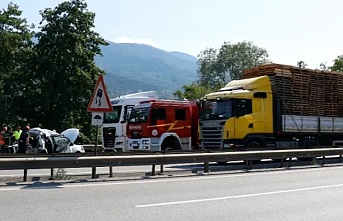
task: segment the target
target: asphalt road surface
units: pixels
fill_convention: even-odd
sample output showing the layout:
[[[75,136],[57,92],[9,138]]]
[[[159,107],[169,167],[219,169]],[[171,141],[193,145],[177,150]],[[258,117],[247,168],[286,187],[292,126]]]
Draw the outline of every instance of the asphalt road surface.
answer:
[[[196,175],[185,177],[161,178],[157,179],[153,178],[147,179],[119,181],[109,181],[65,182],[35,183],[0,187],[0,208],[1,220],[118,220],[122,221],[159,220],[177,221],[184,220],[214,220],[293,220],[343,220],[343,169],[341,165],[334,166],[305,168],[282,169],[271,171],[255,170],[248,172],[239,172],[223,175],[217,175],[213,173],[206,175]]]

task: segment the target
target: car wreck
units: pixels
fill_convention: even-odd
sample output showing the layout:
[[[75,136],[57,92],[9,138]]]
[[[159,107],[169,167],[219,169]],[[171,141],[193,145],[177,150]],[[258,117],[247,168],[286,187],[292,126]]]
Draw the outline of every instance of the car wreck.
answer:
[[[71,128],[66,130],[61,133],[56,132],[48,129],[36,128],[31,128],[29,131],[29,141],[30,145],[27,149],[26,153],[34,154],[35,153],[85,153],[84,146],[80,145],[74,143],[79,135],[79,129],[75,128]],[[13,149],[17,150],[17,146]]]

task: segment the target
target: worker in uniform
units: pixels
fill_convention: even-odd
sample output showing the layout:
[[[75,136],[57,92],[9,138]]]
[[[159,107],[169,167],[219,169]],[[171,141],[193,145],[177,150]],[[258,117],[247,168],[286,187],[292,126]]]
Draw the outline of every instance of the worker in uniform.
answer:
[[[21,133],[18,144],[18,149],[17,153],[26,153],[27,148],[29,145],[29,133],[30,127],[28,126],[27,125],[22,133]]]
[[[22,132],[20,125],[18,125],[16,129],[16,130],[13,131],[13,136],[15,142],[16,140],[16,143],[19,139]]]

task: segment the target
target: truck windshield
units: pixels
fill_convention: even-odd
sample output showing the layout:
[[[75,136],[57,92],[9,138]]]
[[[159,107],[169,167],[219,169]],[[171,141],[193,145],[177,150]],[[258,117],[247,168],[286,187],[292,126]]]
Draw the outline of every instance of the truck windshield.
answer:
[[[200,118],[203,120],[207,120],[226,119],[232,117],[232,101],[230,100],[208,100],[202,102],[201,109]]]
[[[148,107],[144,107],[146,108],[136,108],[132,109],[131,113],[130,114],[128,122],[131,123],[142,123],[147,122],[149,111],[150,108]]]
[[[118,106],[113,106],[113,112],[108,113],[104,113],[104,119],[103,123],[119,123],[122,109],[122,106],[120,105]]]

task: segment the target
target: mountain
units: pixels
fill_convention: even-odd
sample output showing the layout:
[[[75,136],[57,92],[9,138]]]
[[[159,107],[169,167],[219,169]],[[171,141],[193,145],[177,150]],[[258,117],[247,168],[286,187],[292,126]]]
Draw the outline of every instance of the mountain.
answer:
[[[175,51],[171,51],[173,52],[168,52],[172,55],[181,59],[190,61],[191,62],[197,62],[197,58],[191,55],[181,52]]]
[[[196,71],[197,67],[197,59],[190,55],[180,52],[168,52],[148,45],[140,44],[118,43],[108,42],[109,46],[102,46],[101,49],[104,56],[96,56],[95,61],[98,67],[102,69],[106,72],[105,81],[109,93],[111,97],[140,91],[151,90],[156,90],[160,98],[171,98],[174,91],[181,88],[185,84],[189,84],[197,79],[197,75]]]

